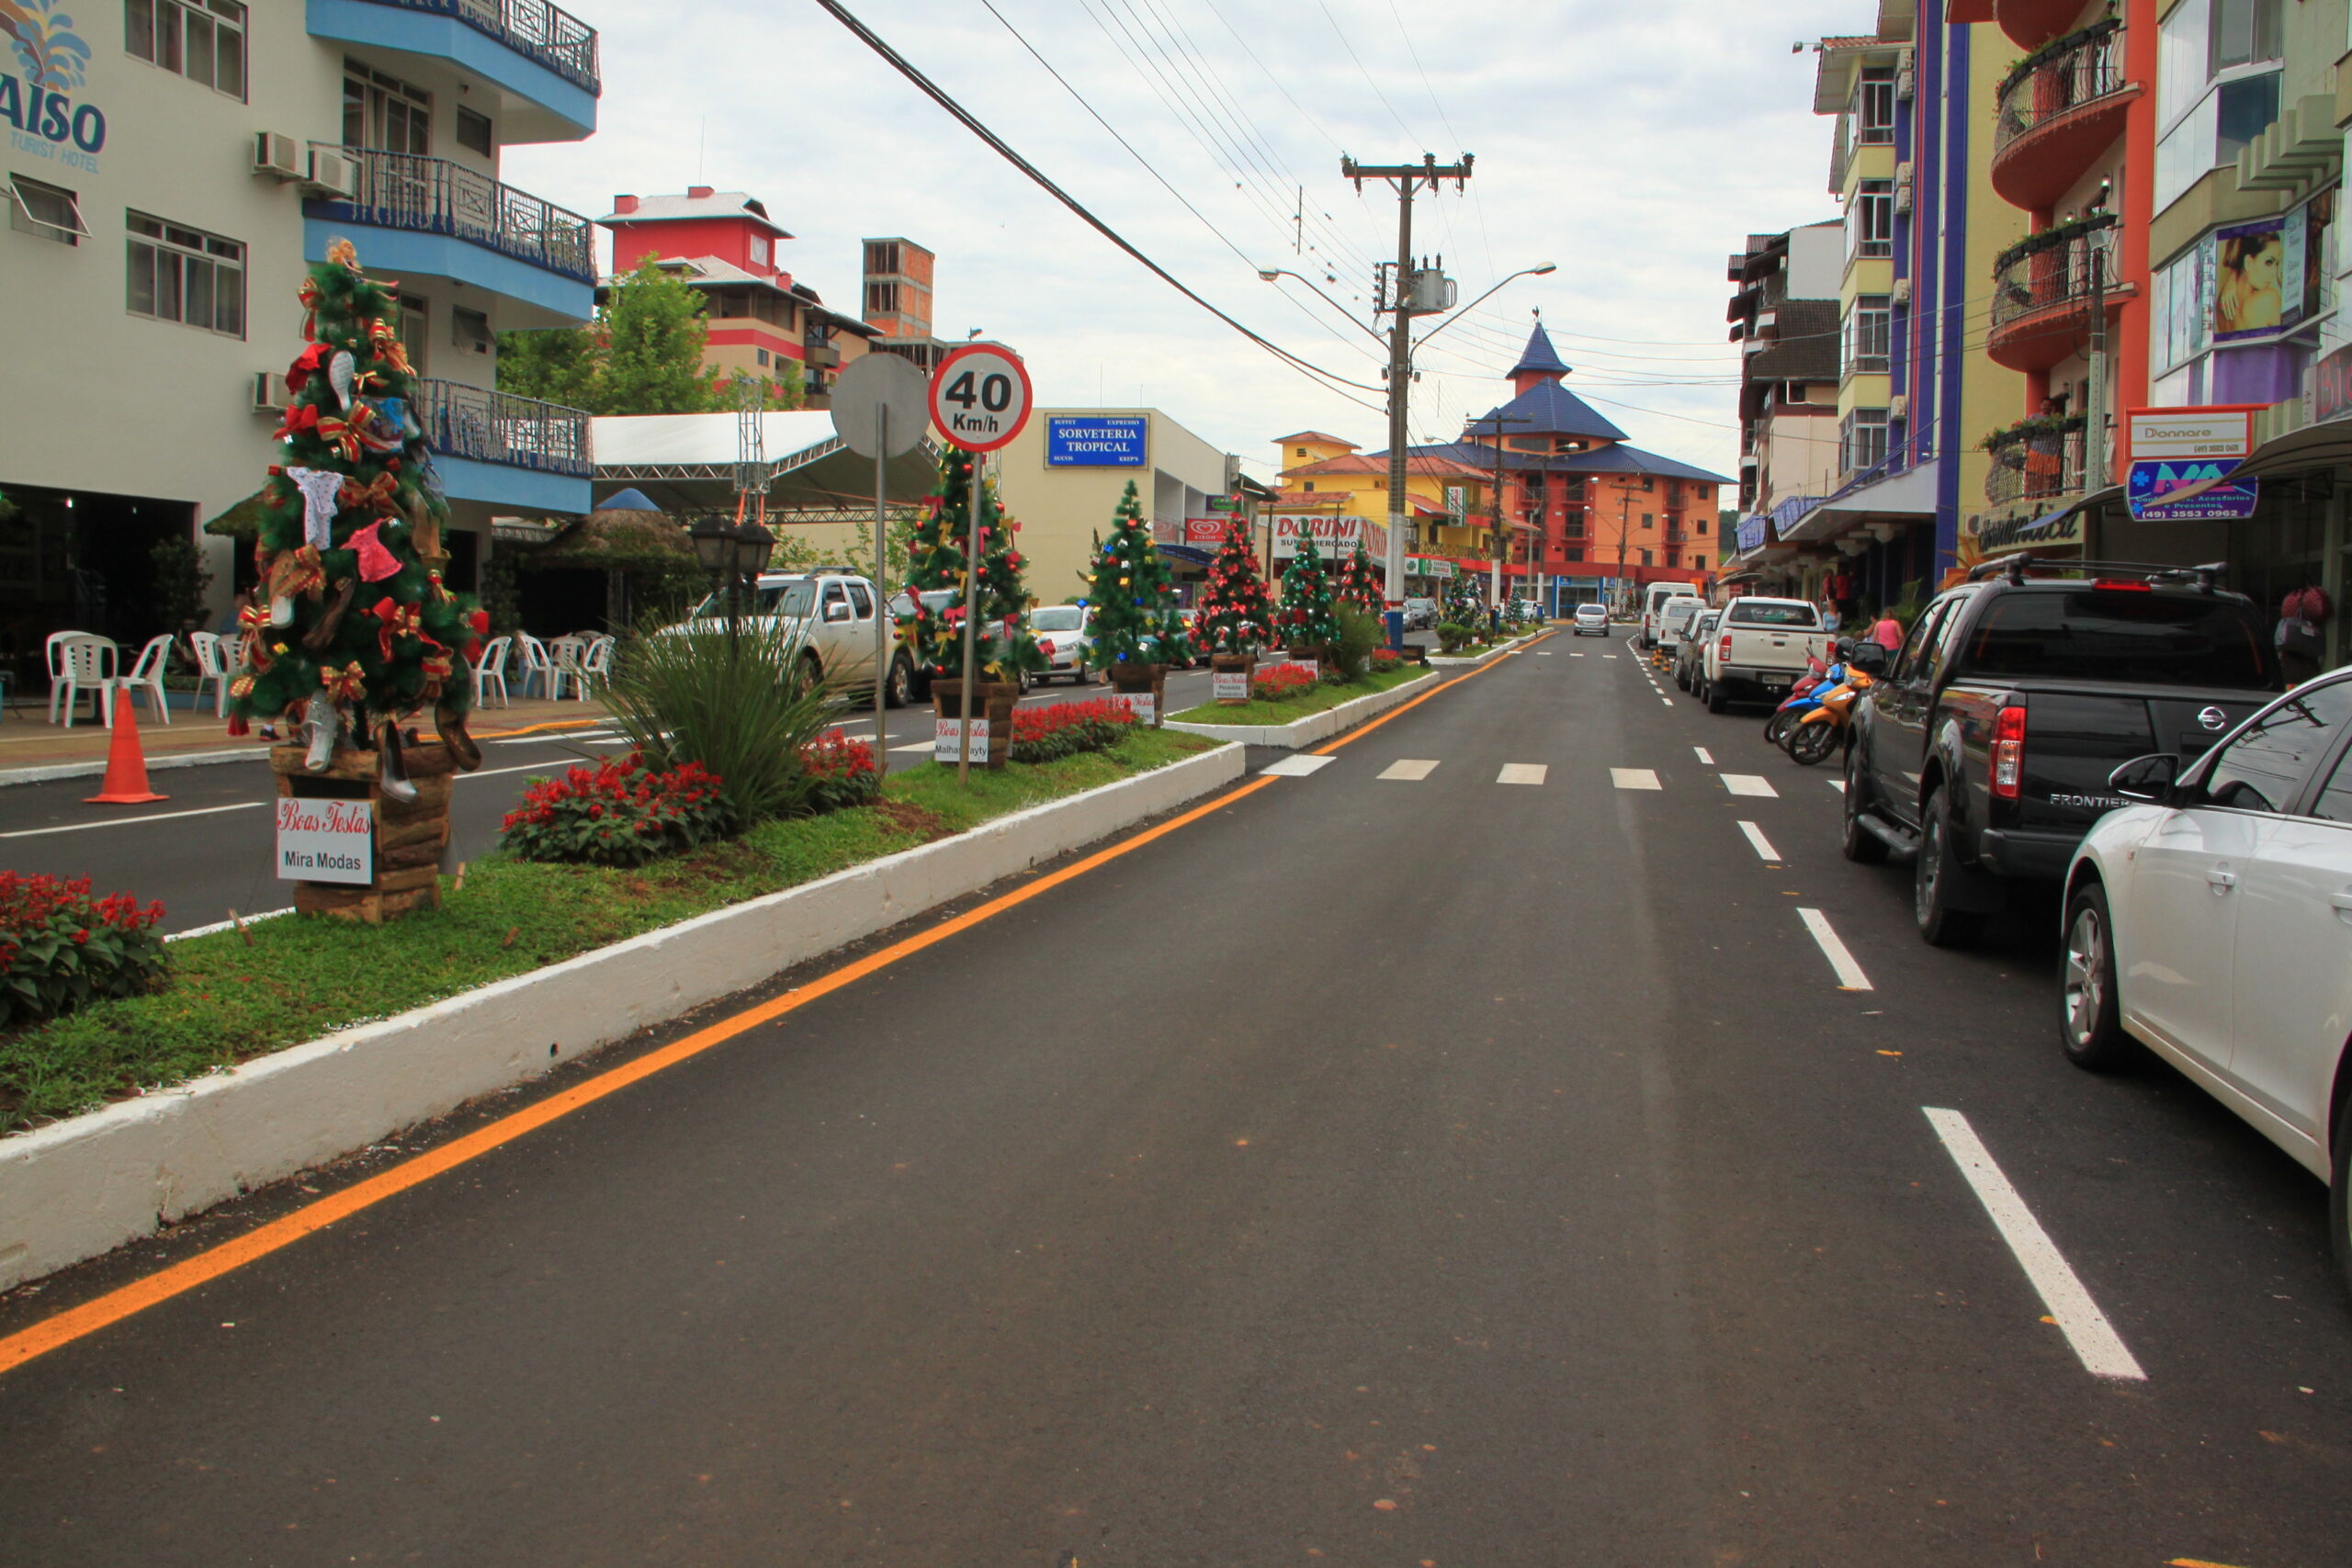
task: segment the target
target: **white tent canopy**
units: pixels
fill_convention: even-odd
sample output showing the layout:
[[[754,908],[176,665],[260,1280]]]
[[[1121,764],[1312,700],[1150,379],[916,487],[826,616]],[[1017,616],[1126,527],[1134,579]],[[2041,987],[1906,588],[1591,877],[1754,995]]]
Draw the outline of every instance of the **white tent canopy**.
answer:
[[[595,417],[591,423],[597,489],[634,486],[673,514],[732,510],[739,450],[739,416],[732,412],[700,414]],[[760,414],[763,459],[771,470],[766,503],[771,513],[871,515],[875,463],[846,448],[825,412],[772,412]],[[939,451],[927,438],[915,450],[888,462],[889,495],[893,503],[908,504],[933,491]]]

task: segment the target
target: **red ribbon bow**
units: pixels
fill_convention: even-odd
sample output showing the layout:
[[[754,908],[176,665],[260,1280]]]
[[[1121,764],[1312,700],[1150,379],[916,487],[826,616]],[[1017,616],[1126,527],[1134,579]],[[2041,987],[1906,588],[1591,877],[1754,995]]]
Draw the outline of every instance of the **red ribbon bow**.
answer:
[[[362,667],[355,660],[339,671],[329,665],[322,667],[320,672],[322,687],[330,700],[340,703],[359,703],[365,696]]]
[[[317,415],[313,410],[304,410],[312,414],[315,433],[321,440],[339,450],[346,462],[356,463],[359,457],[359,438],[350,423],[339,417]]]
[[[315,431],[321,423],[317,408],[310,405],[299,405],[289,409],[282,423],[273,434],[273,439],[283,441],[289,440],[296,434]]]
[[[388,596],[374,605],[369,613],[379,620],[379,652],[388,663],[395,658],[394,640],[400,637],[413,637],[426,641],[421,628],[421,611],[417,605],[400,605]]]

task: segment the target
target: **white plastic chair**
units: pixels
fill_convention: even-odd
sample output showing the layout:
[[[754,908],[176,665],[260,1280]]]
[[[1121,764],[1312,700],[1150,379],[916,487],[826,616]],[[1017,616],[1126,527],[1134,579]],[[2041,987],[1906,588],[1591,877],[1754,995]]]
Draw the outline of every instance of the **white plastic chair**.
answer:
[[[119,650],[111,641],[90,633],[70,632],[53,633],[46,642],[51,682],[49,722],[56,725],[62,700],[66,728],[72,728],[74,721],[74,709],[84,688],[91,689],[107,726],[111,727],[114,698],[113,682],[118,670]]]
[[[580,696],[584,700],[592,689],[607,683],[617,638],[608,635],[602,635],[590,639],[579,660]]]
[[[525,696],[531,696],[535,682],[542,696],[552,697],[557,694],[557,682],[560,678],[545,643],[528,634],[517,634],[522,653]]]
[[[545,647],[551,662],[551,684],[548,696],[559,699],[565,695],[567,686],[574,699],[585,698],[581,660],[585,640],[577,633],[551,638]]]
[[[503,636],[490,641],[471,669],[474,706],[485,706],[488,693],[494,687],[502,706],[511,705],[505,680],[505,667],[512,638]]]
[[[225,716],[228,687],[231,677],[223,638],[217,634],[202,631],[189,633],[188,639],[199,671],[195,700],[199,705],[203,685],[209,682],[216,686],[216,716]]]
[[[175,640],[171,634],[160,634],[148,641],[141,649],[130,673],[120,682],[125,698],[135,704],[139,693],[147,692],[163,724],[170,724],[170,712],[164,683],[164,675]]]

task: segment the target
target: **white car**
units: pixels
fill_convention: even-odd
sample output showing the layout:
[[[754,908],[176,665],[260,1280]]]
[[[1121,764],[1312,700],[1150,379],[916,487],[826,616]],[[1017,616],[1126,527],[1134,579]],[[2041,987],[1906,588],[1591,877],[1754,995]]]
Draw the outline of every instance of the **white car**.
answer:
[[[869,580],[854,574],[826,572],[775,572],[763,574],[742,601],[738,625],[744,633],[805,639],[801,658],[841,691],[871,690],[876,668],[876,598]],[[727,604],[722,594],[713,592],[692,611],[684,625],[700,632],[724,628]],[[902,657],[894,657],[886,700],[895,707],[910,698],[910,667]],[[885,647],[897,649],[895,628],[885,627]]]
[[[1733,700],[1758,700],[1777,705],[1815,660],[1826,662],[1832,638],[1821,626],[1817,608],[1806,601],[1748,596],[1733,599],[1724,609],[1704,649],[1697,692],[1712,713],[1724,713]]]
[[[2113,771],[2109,787],[2129,804],[2098,818],[2075,853],[2066,886],[2061,1024],[2064,1049],[2077,1065],[2097,1071],[2124,1063],[2143,1045],[2169,1062],[2332,1187],[2331,1238],[2348,1285],[2352,1281],[2352,670],[2312,681],[2267,706],[2185,769],[2170,752],[2139,758]]]
[[[1040,682],[1068,676],[1075,684],[1087,685],[1094,679],[1086,660],[1091,649],[1091,608],[1073,604],[1036,608],[1030,613],[1029,624],[1047,661],[1047,667],[1037,678]]]
[[[1606,639],[1610,635],[1610,618],[1606,606],[1598,603],[1583,603],[1577,605],[1574,612],[1571,629],[1574,636],[1599,635]]]
[[[1681,598],[1698,598],[1697,590],[1689,582],[1654,582],[1643,590],[1636,645],[1643,650],[1654,649],[1659,644],[1658,623],[1660,615],[1670,601]]]

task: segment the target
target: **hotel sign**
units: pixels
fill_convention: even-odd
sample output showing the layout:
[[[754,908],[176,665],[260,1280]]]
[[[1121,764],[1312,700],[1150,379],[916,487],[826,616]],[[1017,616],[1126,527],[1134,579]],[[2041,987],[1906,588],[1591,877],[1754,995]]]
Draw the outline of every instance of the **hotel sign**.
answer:
[[[94,105],[75,102],[72,93],[85,85],[91,48],[73,28],[74,17],[62,8],[67,0],[19,0],[0,6],[0,34],[11,39],[13,62],[22,67],[25,74],[0,74],[0,121],[8,127],[11,151],[94,173],[107,137],[106,115]]]

